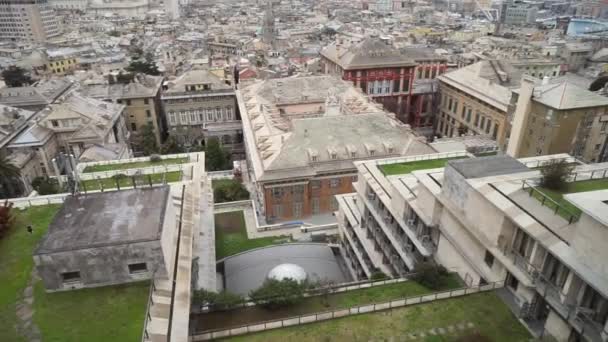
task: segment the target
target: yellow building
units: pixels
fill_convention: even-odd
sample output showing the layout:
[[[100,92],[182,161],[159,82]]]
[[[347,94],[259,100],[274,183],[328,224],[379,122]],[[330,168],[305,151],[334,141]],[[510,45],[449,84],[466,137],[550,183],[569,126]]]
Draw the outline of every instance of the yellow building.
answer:
[[[75,57],[71,57],[67,58],[61,58],[49,60],[49,61],[46,65],[48,71],[52,72],[54,74],[60,75],[64,75],[71,72],[79,67],[79,63]]]

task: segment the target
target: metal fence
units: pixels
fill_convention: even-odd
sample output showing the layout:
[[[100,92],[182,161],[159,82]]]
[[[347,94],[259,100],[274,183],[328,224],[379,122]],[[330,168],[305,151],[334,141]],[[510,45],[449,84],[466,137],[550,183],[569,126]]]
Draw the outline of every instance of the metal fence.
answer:
[[[535,198],[539,201],[541,205],[549,208],[554,211],[554,213],[561,216],[569,222],[570,224],[578,220],[579,214],[575,213],[571,211],[561,204],[552,199],[552,198],[543,192],[538,189],[533,185],[529,183],[524,180],[522,183],[522,187],[530,196]]]
[[[148,297],[148,301],[146,309],[145,321],[144,322],[141,341],[143,342],[150,339],[150,336],[148,332],[148,323],[152,320],[150,312],[151,307],[154,305],[153,299],[153,295],[156,289],[154,277],[154,273],[151,278],[151,284]]]
[[[427,160],[446,159],[450,158],[467,157],[472,156],[471,154],[465,151],[458,152],[446,152],[440,153],[419,155],[413,156],[394,158],[384,159],[376,161],[377,165],[381,165],[402,163]]]
[[[62,204],[68,196],[72,195],[68,193],[61,193],[63,194],[46,195],[42,196],[28,197],[17,198],[7,199],[7,201],[14,204],[12,205],[16,208],[24,209],[33,206],[39,206],[53,204]]]
[[[412,296],[384,302],[362,305],[341,309],[289,317],[282,319],[267,321],[224,329],[210,330],[191,336],[191,341],[203,341],[264,331],[267,330],[323,321],[338,318],[352,316],[365,313],[370,313],[440,300],[464,296],[476,293],[491,291],[504,286],[504,281],[496,282],[482,285],[432,293],[418,296]]]
[[[104,161],[92,162],[88,162],[78,163],[77,169],[81,174],[88,166],[112,165],[116,165],[141,162],[146,162],[150,161],[150,156],[144,157],[139,157],[124,159],[120,159]],[[161,160],[169,159],[188,158],[188,162],[187,160],[186,163],[190,163],[197,162],[201,156],[197,153],[178,153],[180,154],[159,155]]]

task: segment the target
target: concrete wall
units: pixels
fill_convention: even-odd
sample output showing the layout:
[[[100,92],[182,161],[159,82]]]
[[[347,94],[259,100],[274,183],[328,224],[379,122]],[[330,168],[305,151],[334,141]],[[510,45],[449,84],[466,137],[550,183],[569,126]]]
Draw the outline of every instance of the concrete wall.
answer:
[[[447,164],[444,170],[444,182],[442,190],[447,199],[459,208],[463,210],[466,209],[465,206],[468,200],[469,193],[473,191],[473,190],[466,180],[457,170]]]
[[[567,322],[565,321],[557,314],[552,310],[551,310],[546,321],[545,326],[545,335],[552,336],[555,340],[560,341],[567,341],[570,335],[571,329]]]
[[[34,262],[45,286],[48,291],[65,290],[76,288],[101,286],[125,283],[150,279],[154,271],[161,276],[166,276],[167,272],[161,247],[159,240],[151,241],[69,251],[38,255],[34,255]],[[61,273],[74,271],[80,271],[80,282],[64,284]],[[133,274],[129,273],[128,265],[134,263],[143,263],[147,263],[147,271]]]
[[[173,195],[171,192],[168,198],[164,216],[164,221],[162,229],[160,242],[164,258],[165,266],[168,274],[172,274],[175,261],[175,252],[177,244],[178,232],[179,207],[174,202]]]
[[[571,248],[579,253],[579,260],[583,261],[587,264],[602,268],[602,274],[608,274],[608,263],[605,261],[608,260],[608,250],[606,247],[606,241],[608,241],[608,229],[599,222],[583,212],[574,229],[577,232],[573,236]]]

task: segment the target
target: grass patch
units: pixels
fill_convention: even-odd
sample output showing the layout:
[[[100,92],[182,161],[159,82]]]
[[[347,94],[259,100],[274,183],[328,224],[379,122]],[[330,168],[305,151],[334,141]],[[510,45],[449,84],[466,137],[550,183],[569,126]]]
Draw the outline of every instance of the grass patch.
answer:
[[[140,339],[144,320],[149,286],[147,282],[127,285],[54,293],[46,293],[40,280],[34,286],[34,321],[40,329],[43,341],[134,341]],[[15,228],[0,241],[0,312],[0,341],[26,341],[23,337],[19,336],[15,328],[17,323],[16,304],[21,297],[30,277],[31,270],[34,266],[32,254],[40,239],[44,236],[51,221],[61,205],[51,205],[31,207],[24,211],[15,210],[17,217]],[[34,228],[33,234],[26,233],[25,227],[31,223]]]
[[[96,172],[118,170],[122,170],[140,168],[155,166],[169,165],[187,163],[190,159],[187,157],[183,157],[179,158],[172,158],[162,159],[156,162],[147,161],[133,162],[117,164],[101,165],[87,166],[83,171],[83,173]]]
[[[59,209],[61,205],[49,205],[32,207],[24,211],[13,209],[13,213],[17,213],[15,225],[0,242],[0,341],[20,341],[25,340],[17,335],[15,328],[17,321],[15,309],[16,302],[21,297],[29,279],[31,271],[34,266],[32,254],[38,242],[45,232],[53,217]],[[28,234],[25,228],[28,224],[32,224],[34,228],[33,234]]]
[[[212,180],[212,186],[213,190],[226,186],[236,182],[234,179],[215,179],[217,180]]]
[[[538,187],[539,190],[556,202],[560,204],[562,208],[567,210],[558,210],[558,214],[568,220],[571,213],[577,216],[580,216],[581,210],[563,197],[565,194],[598,190],[608,189],[608,179],[598,179],[594,180],[589,180],[567,183],[567,188],[562,191],[557,191],[542,187]],[[537,200],[542,201],[542,196],[536,192],[533,192],[533,195]],[[555,210],[555,205],[545,200],[545,205],[554,210]]]
[[[81,190],[91,191],[92,190],[101,190],[103,185],[103,189],[112,189],[117,188],[116,183],[116,178],[109,177],[111,178],[104,178],[81,181]],[[162,183],[165,177],[167,183],[176,182],[180,181],[182,172],[180,171],[173,171],[173,172],[150,174],[151,180],[153,184],[157,184]],[[127,176],[118,178],[118,182],[121,188],[124,187],[133,187],[133,182],[131,176]],[[140,175],[134,176],[137,185],[145,186],[149,184],[148,175]]]
[[[471,330],[481,334],[496,342],[504,342],[529,341],[531,337],[527,331],[513,315],[502,301],[492,292],[487,292],[463,297],[444,300],[378,313],[365,314],[344,318],[280,329],[232,338],[231,341],[341,341],[396,340],[402,340],[412,333],[428,332],[431,328],[443,328],[463,322],[470,322],[475,325]],[[420,341],[452,341],[459,337],[458,333],[439,336],[431,336]]]
[[[391,175],[402,174],[406,174],[418,170],[430,169],[444,167],[447,161],[451,160],[467,158],[465,155],[461,157],[447,158],[438,159],[434,159],[415,161],[400,163],[379,165],[380,170],[387,176]]]
[[[233,211],[229,212],[215,214],[215,237],[216,259],[219,260],[228,256],[240,253],[249,250],[276,244],[276,240],[284,239],[287,237],[270,237],[251,239],[248,240],[244,215],[242,211]]]
[[[146,282],[54,293],[46,293],[41,282],[37,283],[34,290],[35,298],[35,312],[34,319],[42,334],[44,341],[55,341],[59,342],[80,341],[102,342],[109,341],[137,341],[141,339],[150,283]]]

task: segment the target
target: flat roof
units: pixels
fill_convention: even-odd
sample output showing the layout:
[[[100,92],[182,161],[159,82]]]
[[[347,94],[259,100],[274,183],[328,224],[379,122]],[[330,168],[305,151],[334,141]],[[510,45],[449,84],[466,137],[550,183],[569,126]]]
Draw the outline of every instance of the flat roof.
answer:
[[[50,225],[47,232],[35,251],[34,255],[74,250],[132,243],[136,242],[160,240],[166,205],[169,195],[169,186],[157,187],[145,188],[89,194],[82,194],[68,197]]]
[[[564,198],[573,204],[586,214],[597,220],[604,225],[608,225],[608,188],[603,190],[591,191],[566,194],[565,193]]]
[[[452,160],[448,161],[447,165],[451,166],[462,175],[466,179],[494,176],[530,171],[530,169],[516,159],[506,155],[501,155],[499,156],[493,156]]]

